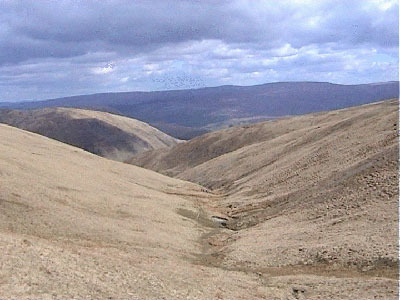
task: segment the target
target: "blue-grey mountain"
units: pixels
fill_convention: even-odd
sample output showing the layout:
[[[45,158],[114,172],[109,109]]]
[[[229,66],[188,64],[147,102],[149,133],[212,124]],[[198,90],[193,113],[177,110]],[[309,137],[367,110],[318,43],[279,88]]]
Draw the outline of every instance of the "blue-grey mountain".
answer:
[[[134,118],[149,123],[167,133],[176,137],[186,139],[199,135],[207,131],[241,123],[246,123],[289,115],[297,115],[315,112],[349,107],[374,102],[379,100],[399,97],[399,82],[391,82],[355,85],[342,85],[323,82],[279,82],[253,86],[224,86],[195,89],[165,91],[108,93],[77,96],[40,101],[16,103],[0,103],[0,107],[19,109],[29,109],[60,106],[64,107],[87,108],[111,112]]]

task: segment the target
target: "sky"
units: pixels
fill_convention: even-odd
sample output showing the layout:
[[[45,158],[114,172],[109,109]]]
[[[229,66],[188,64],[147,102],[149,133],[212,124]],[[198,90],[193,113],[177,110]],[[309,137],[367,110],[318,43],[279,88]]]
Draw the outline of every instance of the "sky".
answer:
[[[72,0],[64,1],[38,0],[34,1],[0,0],[0,101],[39,100],[73,95],[136,90],[146,91],[193,88],[223,85],[251,85],[281,81],[325,81],[344,84],[368,83],[398,80],[399,65],[399,6],[397,0],[272,0],[141,0],[136,1],[108,0]]]

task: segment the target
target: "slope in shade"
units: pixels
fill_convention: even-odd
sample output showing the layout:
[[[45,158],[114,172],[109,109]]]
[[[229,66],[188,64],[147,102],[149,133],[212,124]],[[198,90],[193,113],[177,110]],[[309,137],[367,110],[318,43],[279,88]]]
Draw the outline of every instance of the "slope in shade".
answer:
[[[142,122],[129,118],[102,112],[68,108],[49,108],[45,109],[23,111],[9,110],[0,110],[0,122],[4,123],[37,133],[81,148],[98,155],[116,160],[122,161],[134,154],[148,150],[161,148],[171,146],[179,141]]]

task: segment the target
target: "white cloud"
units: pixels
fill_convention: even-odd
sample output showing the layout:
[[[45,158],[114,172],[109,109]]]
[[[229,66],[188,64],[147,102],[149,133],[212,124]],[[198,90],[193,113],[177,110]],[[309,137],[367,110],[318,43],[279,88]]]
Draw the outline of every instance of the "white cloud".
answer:
[[[100,75],[111,73],[115,71],[115,65],[114,63],[110,63],[105,67],[96,67],[91,69],[91,71],[93,74]]]
[[[377,6],[380,10],[385,11],[386,11],[392,8],[393,7],[395,7],[398,2],[397,0],[370,0],[371,3]]]

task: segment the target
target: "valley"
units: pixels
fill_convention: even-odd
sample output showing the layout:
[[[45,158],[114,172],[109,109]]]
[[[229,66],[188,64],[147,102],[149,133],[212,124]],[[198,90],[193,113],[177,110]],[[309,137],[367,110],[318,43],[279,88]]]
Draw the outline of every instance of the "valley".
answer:
[[[134,154],[124,163],[103,158],[67,144],[0,123],[1,182],[0,197],[0,252],[0,294],[6,298],[53,299],[57,298],[206,299],[398,299],[398,98],[361,106],[282,119],[247,125],[243,125],[209,133],[186,142],[173,144],[167,147]],[[84,115],[102,120],[108,115],[85,111]],[[119,116],[107,116],[115,121]]]
[[[0,300],[398,300],[400,295],[399,118],[399,0],[319,1],[295,1],[231,0],[227,1],[167,0],[138,1],[0,0]]]

